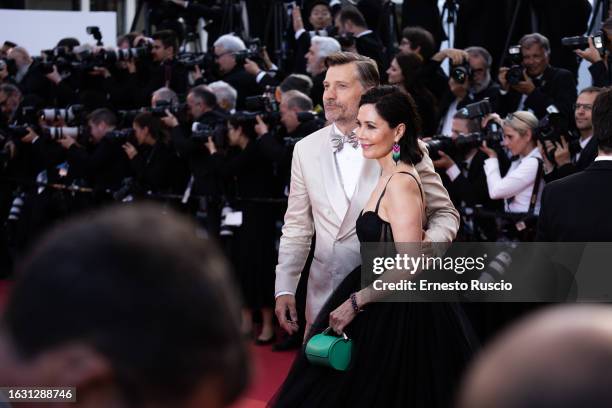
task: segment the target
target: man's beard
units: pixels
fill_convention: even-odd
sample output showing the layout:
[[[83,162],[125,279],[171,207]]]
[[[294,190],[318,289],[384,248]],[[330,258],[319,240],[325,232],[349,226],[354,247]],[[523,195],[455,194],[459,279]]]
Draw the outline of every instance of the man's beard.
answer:
[[[474,84],[472,88],[472,92],[477,94],[478,93],[482,92],[484,90],[490,85],[491,81],[491,77],[489,72],[487,72],[485,79],[481,82],[477,84]]]

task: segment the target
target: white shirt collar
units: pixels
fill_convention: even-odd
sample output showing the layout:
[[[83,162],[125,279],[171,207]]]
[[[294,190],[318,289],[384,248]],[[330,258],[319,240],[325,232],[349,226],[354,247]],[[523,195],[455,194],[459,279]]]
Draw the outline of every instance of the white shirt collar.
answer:
[[[612,155],[599,155],[593,160],[596,161],[612,161]]]
[[[582,149],[584,149],[588,143],[589,143],[593,136],[594,135],[591,135],[584,139],[581,139],[579,143]]]
[[[365,35],[372,33],[372,30],[366,30],[364,31],[359,34],[354,35],[354,38],[359,38]]]
[[[346,136],[337,126],[334,121],[334,123],[332,123],[332,133],[341,134],[345,136]],[[352,131],[352,132],[356,132],[357,128],[356,126]]]

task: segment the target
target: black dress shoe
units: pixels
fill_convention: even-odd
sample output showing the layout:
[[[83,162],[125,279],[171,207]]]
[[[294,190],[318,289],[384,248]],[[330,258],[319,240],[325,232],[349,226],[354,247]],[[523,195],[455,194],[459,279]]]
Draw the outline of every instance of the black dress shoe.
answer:
[[[257,338],[255,341],[255,345],[263,346],[264,345],[268,345],[274,343],[276,340],[276,334],[273,334],[270,338],[266,339],[261,339]]]
[[[295,334],[286,337],[283,341],[276,344],[272,347],[272,350],[277,352],[286,351],[292,350],[300,348],[302,344],[301,337]]]

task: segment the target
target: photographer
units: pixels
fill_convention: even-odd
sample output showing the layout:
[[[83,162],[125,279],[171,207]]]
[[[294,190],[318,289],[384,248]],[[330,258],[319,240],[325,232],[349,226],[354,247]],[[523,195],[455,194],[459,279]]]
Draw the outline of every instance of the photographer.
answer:
[[[53,67],[53,71],[49,73],[45,73],[40,64],[32,59],[26,49],[22,47],[15,47],[10,50],[7,57],[8,61],[13,61],[16,71],[8,77],[20,88],[24,96],[34,95],[42,99],[47,106],[64,105],[70,104],[74,98],[72,89],[66,83],[58,71],[56,66]]]
[[[372,58],[376,63],[380,74],[382,82],[386,81],[386,71],[388,66],[388,62],[384,54],[385,49],[382,43],[376,34],[368,27],[365,19],[361,12],[356,7],[350,6],[344,6],[341,10],[336,20],[340,23],[339,34],[348,35],[354,37],[356,53]]]
[[[173,153],[167,143],[163,134],[161,120],[150,113],[145,112],[136,116],[133,123],[134,134],[137,145],[135,147],[129,140],[121,146],[129,159],[135,178],[136,183],[134,192],[140,192],[164,193],[170,191],[172,187],[174,166],[176,162]]]
[[[452,155],[448,154],[442,150],[438,150],[439,159],[433,161],[435,169],[443,171],[442,179],[456,208],[460,209],[462,216],[462,226],[460,232],[461,238],[470,240],[476,238],[483,241],[495,241],[497,237],[497,230],[494,220],[490,218],[480,217],[477,213],[473,215],[476,207],[491,211],[503,211],[503,200],[491,199],[488,192],[487,179],[483,165],[488,157],[476,144],[458,144],[458,142],[476,134],[481,134],[488,129],[481,129],[479,118],[471,119],[460,112],[454,114],[451,137],[456,147]],[[505,174],[509,166],[509,161],[500,146],[491,147],[497,154],[501,171]]]
[[[152,94],[151,101],[151,107],[154,108],[158,106],[158,104],[167,104],[172,107],[177,107],[179,104],[178,96],[174,91],[169,88],[164,87],[157,90]]]
[[[612,17],[610,17],[604,21],[601,27],[601,34],[606,37],[603,40],[603,45],[605,46],[603,56],[597,48],[596,48],[592,37],[589,37],[588,42],[589,45],[587,49],[582,50],[578,49],[574,51],[578,56],[586,60],[591,63],[589,69],[592,79],[592,86],[605,87],[612,85],[612,75],[610,69],[609,69],[612,58],[611,54],[612,46]]]
[[[572,105],[576,99],[576,83],[573,75],[567,70],[550,66],[549,62],[550,56],[550,45],[548,39],[539,33],[534,33],[523,36],[520,41],[520,50],[521,66],[515,71],[508,67],[500,68],[498,79],[502,88],[499,109],[500,114],[505,114],[516,111],[523,110],[532,111],[537,118],[543,118],[546,114],[546,109],[553,104],[557,109],[569,127],[571,117]],[[518,73],[522,70],[522,78]],[[512,75],[508,76],[511,71]]]
[[[242,326],[243,334],[250,335],[253,329],[252,312],[261,309],[263,322],[262,330],[256,340],[257,344],[268,344],[274,341],[273,311],[274,299],[274,270],[276,259],[274,246],[275,238],[275,211],[272,204],[258,200],[275,197],[273,187],[275,183],[272,162],[264,157],[260,143],[256,138],[252,116],[238,113],[227,122],[227,136],[230,147],[237,148],[237,153],[222,157],[211,136],[206,146],[218,170],[224,177],[234,180],[235,194],[239,199],[235,204],[235,208],[242,212],[242,224],[235,236],[236,254],[232,257],[235,261],[238,278],[241,285],[244,300]]]
[[[544,178],[547,183],[567,176],[586,169],[594,160],[597,155],[597,139],[593,138],[592,113],[593,105],[596,98],[602,91],[602,88],[590,87],[582,90],[579,95],[574,106],[574,115],[576,127],[580,135],[579,140],[573,140],[568,137],[570,135],[561,135],[560,143],[556,143],[550,140],[545,140],[543,145],[541,141],[538,142],[539,148],[544,161],[544,167],[545,173]]]
[[[248,73],[243,66],[237,63],[236,57],[236,53],[242,51],[246,51],[246,47],[243,41],[238,37],[230,34],[226,34],[218,38],[214,44],[214,49],[215,59],[220,75],[219,79],[229,84],[238,91],[237,109],[244,109],[245,97],[257,95],[262,93],[262,89],[257,82],[254,76]]]
[[[175,58],[178,51],[178,44],[176,36],[172,31],[169,30],[157,31],[152,37],[153,41],[151,48],[151,55],[152,61],[147,72],[139,73],[138,76],[143,83],[143,88],[138,91],[140,107],[148,103],[153,92],[158,89],[165,87],[169,88],[178,94],[185,94],[188,88],[188,70]]]
[[[205,210],[207,214],[206,229],[211,235],[216,236],[219,230],[221,201],[220,196],[221,188],[219,179],[212,166],[209,153],[204,145],[206,139],[192,137],[192,127],[195,122],[218,130],[225,113],[218,105],[216,97],[204,84],[191,89],[187,96],[187,103],[189,119],[188,123],[179,123],[176,117],[168,111],[166,117],[162,118],[164,125],[170,129],[171,141],[179,157],[187,163],[191,176],[186,185],[182,186],[182,191],[187,199],[191,196],[199,197],[203,196],[207,197],[194,203],[198,209]]]
[[[484,167],[490,199],[505,199],[505,213],[527,213],[531,215],[538,215],[540,204],[541,192],[544,186],[544,182],[541,178],[542,169],[541,156],[537,148],[534,132],[538,126],[538,120],[531,112],[519,111],[509,115],[503,120],[495,113],[484,119],[486,124],[489,120],[494,120],[503,127],[504,137],[504,145],[509,152],[519,159],[513,160],[507,173],[502,178],[500,170],[500,162],[497,152],[484,144],[480,148],[488,157],[484,163]]]
[[[216,96],[217,100],[217,104],[223,111],[232,113],[235,112],[238,93],[232,86],[227,83],[223,81],[216,81],[209,84],[208,83],[208,87],[212,93]]]
[[[306,64],[305,55],[308,51],[311,45],[311,39],[315,36],[322,36],[326,37],[334,34],[335,30],[333,26],[332,15],[332,10],[327,1],[321,0],[311,1],[308,21],[314,30],[306,31],[302,19],[302,15],[300,7],[294,6],[292,12],[292,19],[295,41],[294,54],[295,52],[294,72],[302,73],[306,73]]]
[[[424,86],[437,98],[444,94],[448,88],[448,78],[439,64],[444,60],[433,60],[432,58],[438,48],[432,34],[422,27],[406,27],[402,32],[402,38],[399,47],[400,52],[406,54],[414,53],[422,57],[424,64],[422,75]]]
[[[334,38],[318,36],[314,36],[311,40],[311,44],[309,49],[305,56],[307,61],[306,66],[306,71],[311,77],[313,81],[313,85],[311,93],[311,97],[314,105],[318,105],[323,106],[323,82],[325,78],[326,70],[325,61],[326,57],[341,50],[341,46]]]
[[[88,124],[90,132],[89,143],[85,146],[80,146],[73,138],[67,138],[60,143],[67,152],[67,160],[70,167],[79,177],[84,177],[97,192],[104,193],[106,189],[114,191],[120,188],[122,180],[130,174],[129,163],[120,143],[108,134],[114,130],[117,123],[117,118],[109,109],[101,108],[90,113],[88,117]]]

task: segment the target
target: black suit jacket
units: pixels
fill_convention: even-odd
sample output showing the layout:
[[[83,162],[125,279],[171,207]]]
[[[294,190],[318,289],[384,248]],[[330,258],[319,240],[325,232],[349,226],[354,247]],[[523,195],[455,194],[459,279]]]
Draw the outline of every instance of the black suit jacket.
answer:
[[[577,97],[576,82],[572,73],[564,69],[548,66],[544,72],[541,79],[533,92],[526,98],[523,110],[532,110],[536,116],[540,119],[546,115],[546,108],[551,105],[555,105],[568,124],[573,123],[573,112],[572,107]],[[507,94],[500,97],[499,112],[502,116],[517,110],[521,100],[522,94],[510,88]]]
[[[247,72],[243,67],[237,65],[234,69],[222,77],[220,79],[230,84],[238,93],[236,104],[236,109],[241,110],[245,108],[245,98],[249,96],[253,96],[261,94],[263,92],[263,88],[257,83],[255,77]]]
[[[596,138],[592,137],[582,151],[578,160],[576,163],[569,163],[555,169],[549,173],[544,175],[544,180],[548,183],[584,170],[593,163],[598,154],[598,143]]]
[[[360,54],[372,58],[377,64],[382,83],[386,81],[386,76],[387,64],[384,52],[384,46],[378,37],[373,32],[361,36],[355,39],[355,43],[357,51]]]
[[[548,184],[543,192],[536,240],[548,242],[603,242],[612,241],[612,217],[610,217],[610,204],[612,200],[612,161],[596,161],[583,171]]]

